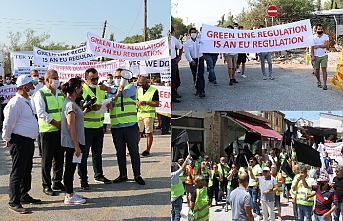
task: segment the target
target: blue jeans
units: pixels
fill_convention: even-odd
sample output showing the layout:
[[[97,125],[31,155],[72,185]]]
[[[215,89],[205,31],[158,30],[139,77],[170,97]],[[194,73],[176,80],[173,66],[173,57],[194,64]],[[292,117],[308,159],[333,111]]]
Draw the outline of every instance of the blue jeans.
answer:
[[[209,69],[209,75],[208,77],[209,81],[213,81],[216,80],[216,76],[214,70],[216,63],[216,62],[218,58],[218,54],[205,54],[205,58],[207,65],[207,66]]]
[[[176,200],[172,202],[172,211],[171,209],[172,216],[172,221],[180,221],[181,217],[180,213],[181,213],[182,208],[182,204],[183,200],[182,201],[182,196],[181,196],[176,199]]]
[[[253,212],[257,214],[257,215],[261,215],[260,208],[259,209],[259,204],[257,203],[258,195],[258,189],[254,189],[254,188],[249,186],[248,189],[249,194],[251,195],[252,199],[253,203],[252,201]]]
[[[263,76],[266,76],[265,65],[265,60],[267,60],[268,64],[269,73],[269,77],[272,77],[272,63],[271,56],[270,52],[261,52],[260,56],[261,68]]]
[[[88,181],[87,170],[87,160],[89,155],[89,151],[91,147],[92,153],[92,162],[94,173],[94,178],[97,178],[103,176],[102,161],[102,152],[103,146],[104,132],[103,127],[99,127],[101,128],[85,128],[85,145],[80,146],[83,155],[81,161],[82,162],[78,164],[78,175],[80,176],[80,180],[83,182],[87,182]]]
[[[306,221],[312,221],[312,217],[311,219],[312,213],[312,206],[305,206],[297,204],[298,217],[298,221],[304,221],[305,216],[306,217]]]
[[[332,216],[331,215],[325,219],[324,220],[323,216],[320,216],[316,214],[314,214],[314,220],[317,221],[332,221]]]
[[[191,72],[192,70],[193,79],[195,80],[196,86],[195,85],[197,92],[204,92],[205,88],[204,71],[204,58],[202,57],[198,58],[193,60],[196,62],[196,65],[191,65],[190,63]]]
[[[343,221],[343,202],[339,202],[338,205],[337,209],[333,212],[334,221],[339,221],[339,217],[341,214],[342,218]]]
[[[228,189],[226,200],[226,204],[230,205],[230,195],[233,190],[237,188],[238,187],[230,187],[230,189]]]

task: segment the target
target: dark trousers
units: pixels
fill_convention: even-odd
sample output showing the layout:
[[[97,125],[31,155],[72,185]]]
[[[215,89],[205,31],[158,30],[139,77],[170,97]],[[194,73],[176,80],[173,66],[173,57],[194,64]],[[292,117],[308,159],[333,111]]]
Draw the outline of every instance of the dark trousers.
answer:
[[[175,86],[176,92],[177,90],[180,86],[181,85],[181,81],[179,72],[178,63],[176,66],[176,75],[175,82]]]
[[[175,94],[176,96],[177,91],[176,90],[176,78],[178,67],[176,63],[175,59],[171,59],[171,92],[172,100],[176,99]]]
[[[41,144],[42,148],[42,159],[41,163],[42,173],[42,183],[43,187],[51,187],[52,182],[51,179],[51,169],[53,166],[53,176],[52,180],[56,183],[62,181],[63,170],[64,156],[64,152],[61,146],[61,131],[56,131],[52,132],[46,132],[40,133]]]
[[[192,65],[190,62],[190,67],[193,77],[193,81],[195,82],[197,91],[199,92],[203,92],[205,91],[205,87],[204,70],[204,58],[202,57],[194,59],[193,59],[196,63],[196,65]]]
[[[12,134],[10,142],[10,146],[9,149],[12,160],[12,169],[10,174],[9,191],[9,205],[13,206],[20,205],[20,200],[27,195],[31,188],[31,184],[32,176],[31,176],[33,160],[34,148],[34,139],[29,138],[16,134]]]
[[[223,192],[227,194],[227,187],[228,181],[226,177],[223,177],[223,180],[220,185],[221,185],[221,188]]]
[[[161,114],[162,125],[161,123],[161,128],[162,132],[168,132],[170,127],[170,119],[172,118],[162,115]]]
[[[126,159],[126,147],[127,147],[131,158],[131,162],[134,176],[140,176],[140,159],[138,143],[139,129],[138,124],[129,127],[117,128],[111,128],[111,131],[113,140],[117,153],[117,157],[120,175],[121,176],[127,176]]]
[[[210,202],[212,202],[213,194],[215,195],[215,201],[218,202],[219,200],[218,201],[219,190],[219,186],[217,185],[212,185],[212,186],[208,188],[209,192],[210,200]]]
[[[88,182],[87,169],[87,160],[89,155],[89,151],[91,147],[92,155],[92,162],[94,174],[94,178],[102,177],[103,175],[102,160],[102,152],[103,146],[104,132],[103,127],[99,127],[101,128],[85,128],[85,145],[80,147],[83,154],[82,158],[81,163],[78,164],[78,175],[79,175],[82,182]]]
[[[64,147],[63,148],[66,154],[65,155],[65,169],[64,176],[63,181],[64,179],[64,184],[66,191],[67,194],[69,194],[73,193],[73,188],[74,174],[76,169],[77,163],[73,163],[72,161],[75,150],[74,148]],[[80,146],[81,148],[81,145]]]
[[[40,157],[42,155],[41,142],[40,138],[40,134],[39,133],[37,139],[38,145],[39,153]],[[35,116],[38,122],[38,117],[36,113]]]

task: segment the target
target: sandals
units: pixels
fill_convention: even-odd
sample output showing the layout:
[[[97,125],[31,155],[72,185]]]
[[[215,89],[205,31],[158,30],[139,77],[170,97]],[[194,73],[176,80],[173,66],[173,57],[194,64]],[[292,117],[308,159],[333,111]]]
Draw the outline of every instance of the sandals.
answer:
[[[327,90],[327,85],[324,85],[323,88],[323,90]]]
[[[317,86],[320,88],[322,88],[321,82],[317,82]]]
[[[225,207],[225,212],[228,212],[228,207]]]

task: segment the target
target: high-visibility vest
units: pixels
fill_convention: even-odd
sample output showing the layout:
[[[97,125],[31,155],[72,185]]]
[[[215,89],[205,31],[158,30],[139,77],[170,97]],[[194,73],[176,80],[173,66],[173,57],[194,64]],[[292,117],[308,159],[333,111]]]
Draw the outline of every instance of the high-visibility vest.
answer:
[[[60,91],[56,89],[56,93],[58,94],[58,98],[56,101],[55,95],[51,93],[49,89],[48,89],[44,87],[37,91],[40,93],[40,94],[45,103],[45,111],[56,121],[61,121],[62,119],[62,108],[64,101],[64,96]],[[59,129],[53,125],[44,121],[43,119],[39,118],[38,120],[39,128],[39,132],[50,132],[59,131]]]
[[[138,118],[154,118],[155,116],[155,114],[156,108],[149,105],[140,105],[138,109]],[[137,99],[140,101],[152,102],[152,99],[154,94],[157,89],[151,86],[150,86],[148,90],[143,94],[143,89],[141,86],[137,91]]]
[[[93,110],[88,112],[84,115],[84,127],[87,128],[98,128],[103,127],[104,115],[105,114],[95,114],[95,110],[94,112]],[[83,85],[83,93],[82,95],[84,99],[89,95],[92,97],[94,97],[94,95],[97,99],[95,103],[96,104],[100,104],[101,100],[105,99],[105,92],[102,90],[97,86],[96,87],[96,94],[94,94],[94,93],[88,85],[84,84]]]
[[[210,170],[211,172],[209,175],[209,182],[208,187],[209,187],[213,186],[213,180],[214,170]],[[222,177],[220,173],[219,172],[219,177],[221,180]]]
[[[280,155],[280,159],[281,165],[282,165],[287,156],[287,153],[280,153],[279,157]]]
[[[311,194],[311,190],[307,188],[304,187],[302,180],[300,181],[299,181],[296,192],[296,204],[302,205],[305,206],[313,206],[314,201],[314,197],[309,198],[306,200],[305,201],[305,196]],[[308,185],[311,186],[315,179],[308,177],[305,179]]]
[[[283,191],[281,190],[283,190],[282,185],[283,184],[279,184],[279,181],[283,180],[282,179],[282,174],[281,173],[277,173],[277,177],[276,178],[278,179],[276,179],[278,183],[278,188],[276,194],[275,192],[276,196],[280,196]]]
[[[185,191],[184,188],[183,184],[179,176],[179,180],[178,184],[171,184],[171,197],[174,198],[178,197],[183,195],[184,191]]]
[[[121,99],[120,97],[114,102],[113,107],[110,111],[111,126],[112,125],[126,124],[129,123],[138,122],[137,117],[137,112],[135,100],[134,100],[130,97],[123,97],[123,101],[124,111],[122,111],[121,106]],[[124,89],[124,90],[131,85],[127,84]]]
[[[252,172],[255,177],[258,176],[258,169],[260,168],[259,164],[257,164],[252,168]],[[256,180],[252,180],[251,184],[253,185],[251,186],[256,186],[257,182]]]
[[[228,166],[228,165],[226,162],[223,167],[220,162],[219,164],[218,162],[217,166],[218,168],[218,172],[221,177],[225,177],[225,179],[228,175],[228,170],[226,166]],[[223,171],[224,169],[224,173],[223,175]]]
[[[199,221],[204,221],[209,220],[209,208],[208,204],[209,202],[208,198],[207,189],[206,187],[202,187],[201,189],[196,189],[196,199],[193,212],[194,220]]]
[[[209,178],[209,174],[206,169],[201,169],[201,175],[205,177],[205,178]]]
[[[187,175],[185,183],[188,184],[190,184],[191,179],[194,185],[195,178],[197,174],[198,170],[198,168],[199,167],[195,166],[194,165],[193,172],[194,173],[190,174],[191,171],[190,170],[191,167],[188,165],[187,166]]]

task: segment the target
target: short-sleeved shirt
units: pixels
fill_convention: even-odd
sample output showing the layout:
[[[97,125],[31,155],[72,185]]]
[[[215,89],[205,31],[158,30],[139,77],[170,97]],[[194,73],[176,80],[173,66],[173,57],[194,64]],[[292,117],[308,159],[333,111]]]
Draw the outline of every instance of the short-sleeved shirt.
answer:
[[[270,175],[266,180],[264,176],[255,177],[258,179],[259,183],[260,192],[261,198],[259,198],[263,201],[271,202],[275,201],[275,193],[263,194],[264,191],[273,189],[277,184],[277,182],[275,178]]]
[[[343,202],[343,178],[339,178],[336,176],[335,178],[334,176],[333,182],[335,182],[334,188],[336,192],[338,198],[338,202]]]
[[[313,185],[312,188],[313,191],[316,191],[316,197],[314,213],[318,215],[322,215],[329,211],[331,209],[332,203],[338,202],[337,194],[333,188],[329,187],[325,190],[324,191],[320,190],[320,186],[316,185]]]
[[[182,44],[173,36],[171,36],[171,59],[175,59],[175,58],[177,54],[176,52],[177,50],[182,48]]]
[[[67,117],[70,112],[74,112],[76,116],[75,121],[75,128],[78,141],[81,145],[85,145],[84,124],[84,114],[80,107],[78,107],[76,103],[66,98],[63,105],[62,110],[61,132],[61,146],[65,147],[74,148],[75,148],[75,146],[70,134],[67,123]]]
[[[252,207],[252,199],[250,195],[247,190],[241,187],[239,187],[237,188],[231,192],[230,197],[230,203],[232,211],[232,219],[234,220],[238,220],[243,221],[248,220],[247,216],[245,212],[244,208],[248,207]]]
[[[318,37],[320,36],[314,35],[314,45],[321,45],[325,44],[326,41],[329,41],[329,39],[328,35],[324,34],[322,34],[322,36]],[[314,55],[317,57],[322,57],[327,55],[327,51],[326,48],[316,48],[318,49],[314,49]]]

